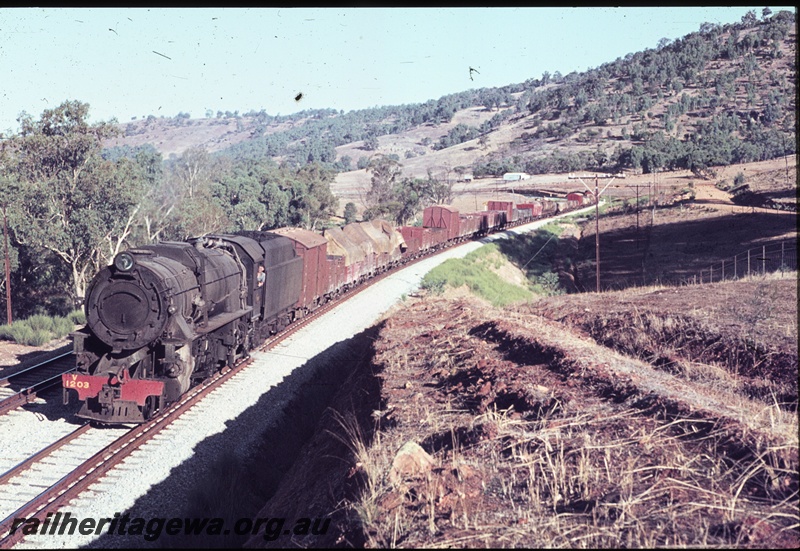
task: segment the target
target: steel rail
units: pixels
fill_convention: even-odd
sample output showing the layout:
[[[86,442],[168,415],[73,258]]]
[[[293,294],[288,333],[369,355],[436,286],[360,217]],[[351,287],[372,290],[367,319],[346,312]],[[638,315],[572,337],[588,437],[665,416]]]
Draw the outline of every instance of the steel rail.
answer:
[[[40,393],[60,384],[62,374],[74,370],[74,364],[67,368],[59,367],[57,373],[48,376],[34,383],[25,383],[25,386],[12,395],[0,400],[0,416],[8,412],[32,401]],[[38,372],[47,370],[51,366],[57,366],[66,358],[74,355],[71,349],[69,352],[61,353],[15,373],[9,375],[0,379],[0,388],[15,385],[17,380],[25,379]]]
[[[222,371],[190,390],[176,402],[148,421],[135,427],[84,462],[0,523],[0,549],[10,548],[24,539],[24,535],[20,529],[11,531],[15,519],[24,518],[29,520],[35,518],[42,522],[48,513],[54,513],[67,504],[154,436],[167,427],[204,398],[254,361],[249,354],[234,366]],[[401,269],[472,239],[466,239],[444,243],[424,254],[385,270],[351,288],[325,303],[269,338],[254,350],[263,352],[269,350],[330,310]],[[537,221],[548,217],[540,217],[534,220],[509,224],[499,231]]]

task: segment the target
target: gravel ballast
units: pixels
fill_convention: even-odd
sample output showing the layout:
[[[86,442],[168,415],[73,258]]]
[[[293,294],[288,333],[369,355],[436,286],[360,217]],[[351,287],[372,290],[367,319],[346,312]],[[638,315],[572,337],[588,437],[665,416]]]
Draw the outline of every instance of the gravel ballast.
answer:
[[[113,518],[116,513],[146,519],[163,518],[168,519],[181,515],[185,504],[192,499],[191,488],[215,476],[214,469],[220,456],[247,457],[260,442],[263,428],[279,422],[282,410],[308,378],[291,374],[311,361],[326,363],[330,354],[346,354],[338,345],[374,325],[402,298],[418,289],[422,277],[432,268],[450,258],[461,258],[488,241],[504,237],[509,233],[525,233],[553,220],[547,219],[491,236],[479,242],[470,242],[447,250],[433,258],[426,259],[397,272],[358,294],[311,323],[269,352],[253,354],[254,361],[161,433],[157,438],[134,452],[119,466],[62,510],[79,519]],[[141,535],[107,535],[104,529],[101,534],[77,534],[71,535],[29,535],[17,548],[136,547],[161,547],[157,537],[150,542]]]

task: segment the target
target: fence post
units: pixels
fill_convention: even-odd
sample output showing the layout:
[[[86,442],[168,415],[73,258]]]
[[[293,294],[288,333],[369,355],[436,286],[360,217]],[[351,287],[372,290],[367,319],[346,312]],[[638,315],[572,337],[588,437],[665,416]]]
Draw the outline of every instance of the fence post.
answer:
[[[724,280],[725,278],[725,262],[723,259],[722,261],[721,276],[721,280]]]
[[[713,265],[711,265],[710,268],[710,283],[713,283]]]
[[[765,269],[766,260],[765,245],[762,245],[762,275],[766,275],[766,267]]]
[[[781,274],[783,274],[784,270],[784,261],[785,263],[784,256],[784,241],[782,241],[781,244],[781,262],[780,266]]]
[[[738,255],[735,255],[734,258],[734,279],[737,279],[738,277],[737,264],[737,259]]]
[[[748,277],[752,274],[751,273],[750,251],[752,250],[748,249],[747,254],[747,275]]]

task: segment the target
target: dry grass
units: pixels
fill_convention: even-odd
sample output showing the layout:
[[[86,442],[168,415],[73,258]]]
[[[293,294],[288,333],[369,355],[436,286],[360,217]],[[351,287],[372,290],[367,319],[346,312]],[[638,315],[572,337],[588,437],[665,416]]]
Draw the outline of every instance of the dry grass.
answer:
[[[526,547],[791,546],[798,543],[797,442],[781,424],[793,424],[788,413],[775,405],[763,407],[757,430],[735,418],[719,415],[698,396],[709,390],[699,386],[682,398],[668,389],[673,373],[647,381],[648,373],[624,375],[617,364],[626,360],[549,324],[520,314],[512,323],[486,322],[496,311],[476,315],[464,302],[414,301],[388,321],[376,345],[386,403],[380,434],[368,446],[360,444],[358,432],[346,430],[366,482],[352,505],[360,517],[368,547],[522,546]],[[434,460],[433,468],[394,484],[389,476],[395,452],[409,439],[418,442]],[[743,411],[753,410],[753,403],[741,397]],[[669,333],[670,321],[657,329]],[[723,385],[730,374],[719,373]],[[704,373],[705,367],[695,365],[690,367]]]
[[[399,490],[385,483],[372,486],[355,506],[361,517],[370,547],[449,547],[455,544],[538,547],[579,547],[592,548],[763,544],[764,531],[775,546],[791,536],[799,518],[791,503],[766,506],[743,490],[757,479],[779,480],[776,475],[791,476],[791,472],[778,473],[762,459],[741,473],[731,465],[731,461],[713,450],[728,437],[721,429],[689,443],[656,423],[643,423],[637,411],[629,410],[602,415],[574,412],[527,422],[511,419],[507,412],[493,412],[474,418],[474,426],[490,425],[495,436],[482,440],[479,447],[468,448],[455,439],[452,449],[435,454],[436,466],[426,476]],[[391,450],[379,445],[371,447],[371,473],[389,472]],[[480,478],[480,489],[464,475],[465,471]],[[632,422],[640,427],[630,432]]]
[[[755,399],[769,412],[778,407],[777,417],[791,420],[797,410],[797,326],[796,279],[790,274],[781,277],[774,275],[712,285],[675,288],[657,286],[610,294],[573,296],[571,304],[559,298],[545,299],[521,309],[562,321],[585,332],[599,343],[649,364],[719,396],[721,400],[738,406]]]

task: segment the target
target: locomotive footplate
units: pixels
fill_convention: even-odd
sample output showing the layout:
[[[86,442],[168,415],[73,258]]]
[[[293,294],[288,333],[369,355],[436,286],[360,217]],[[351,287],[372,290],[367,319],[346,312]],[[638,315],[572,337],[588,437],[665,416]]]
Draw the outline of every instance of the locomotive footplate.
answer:
[[[140,423],[147,419],[153,411],[163,404],[164,383],[158,380],[130,379],[110,385],[108,375],[100,376],[75,373],[62,374],[62,383],[64,391],[64,404],[69,403],[70,393],[77,393],[79,401],[83,401],[83,405],[77,416],[105,423],[124,423],[135,422]]]

